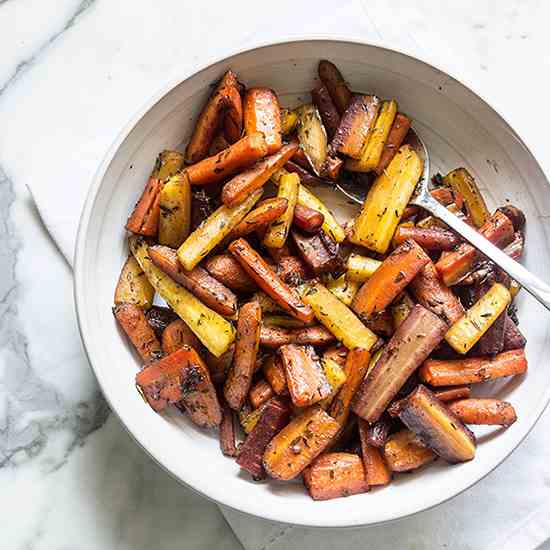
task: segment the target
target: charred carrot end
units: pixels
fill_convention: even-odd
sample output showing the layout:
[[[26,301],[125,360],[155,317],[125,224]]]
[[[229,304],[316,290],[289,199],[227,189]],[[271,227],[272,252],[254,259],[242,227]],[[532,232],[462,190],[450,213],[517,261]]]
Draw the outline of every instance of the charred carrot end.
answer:
[[[268,148],[267,154],[272,154],[278,151],[282,145],[282,131],[280,107],[277,97],[274,91],[268,88],[255,87],[247,89],[244,99],[244,121],[245,133],[250,134],[256,132],[260,132],[264,135]]]
[[[142,195],[136,204],[125,226],[127,230],[135,234],[146,236],[157,236],[160,213],[160,193],[162,186],[161,180],[154,178],[150,178]]]
[[[388,166],[402,144],[409,130],[412,121],[402,113],[397,113],[394,120],[379,161],[375,171],[380,176]]]
[[[470,271],[478,256],[477,250],[467,243],[463,243],[457,250],[443,257],[437,262],[436,267],[442,280],[447,286],[451,286],[455,284]],[[497,211],[478,231],[488,240],[497,246],[503,247],[513,240],[514,230],[511,220],[506,215],[501,212]]]
[[[374,273],[370,279],[361,287],[352,304],[352,309],[362,318],[366,319],[383,310],[398,296],[417,274],[430,260],[421,247],[413,241],[409,240],[400,245],[382,264]]]
[[[369,426],[364,420],[359,419],[359,432],[361,444],[362,457],[365,470],[366,483],[370,486],[380,486],[387,485],[391,480],[391,471],[378,448],[370,444],[368,436]]]
[[[236,88],[238,85],[236,76],[230,69],[224,76],[201,112],[199,116],[189,143],[186,149],[185,161],[189,164],[193,164],[198,162],[205,158],[208,152],[211,143],[222,122],[222,116],[228,104],[228,98],[236,99],[236,97],[227,92],[227,88]]]
[[[519,349],[501,353],[491,358],[486,357],[480,358],[471,358],[455,360],[438,360],[432,359],[425,361],[419,371],[419,375],[422,380],[433,386],[452,386],[483,382],[501,377],[523,374],[527,371],[527,361],[523,349]]]
[[[293,402],[297,407],[303,407],[312,405],[330,395],[331,389],[319,359],[312,346],[301,346],[290,344],[282,346],[279,350],[285,374],[290,395]]]
[[[291,143],[283,146],[274,154],[258,162],[253,166],[233,178],[224,185],[222,192],[222,202],[229,207],[236,206],[245,200],[250,194],[263,186],[277,170],[283,167],[299,146],[295,143]]]
[[[275,220],[287,210],[288,202],[287,198],[280,198],[276,198],[268,199],[264,201],[248,214],[238,226],[231,233],[230,238],[235,239],[246,235],[266,226]]]
[[[282,282],[273,270],[257,252],[243,239],[238,239],[229,245],[229,250],[238,261],[247,273],[266,294],[282,307],[281,308],[294,317],[305,322],[309,322],[313,320],[313,311],[309,306],[303,303],[300,299],[287,285]]]
[[[352,408],[356,414],[370,423],[376,422],[410,376],[422,363],[442,340],[448,326],[430,311],[417,304],[408,317],[400,326],[383,350],[379,359],[362,383],[354,398]]]
[[[363,493],[369,491],[369,486],[366,480],[365,468],[361,459],[358,455],[345,452],[335,452],[321,455],[303,473],[304,483],[308,490],[312,500],[328,500]]]
[[[390,436],[387,441],[384,447],[384,457],[391,470],[395,472],[404,472],[414,470],[436,459],[436,455],[432,450],[425,446],[417,435],[408,429],[404,429]]]
[[[199,162],[190,166],[186,169],[191,185],[204,185],[221,181],[245,168],[247,168],[263,157],[267,154],[267,145],[263,136],[261,133],[254,133],[244,137],[226,149],[211,157],[205,158]]]
[[[295,206],[293,224],[303,231],[310,233],[315,233],[319,231],[324,222],[324,217],[322,213],[309,207],[298,204]]]
[[[251,301],[240,307],[233,365],[229,372],[224,388],[224,393],[226,401],[233,410],[239,410],[243,404],[250,388],[255,368],[260,339],[261,317],[261,308],[257,302]]]
[[[161,346],[153,330],[149,324],[142,309],[135,305],[130,303],[123,303],[113,307],[113,312],[119,324],[130,340],[139,354],[143,361],[148,362],[156,358],[161,352]]]
[[[263,463],[266,472],[272,477],[283,480],[289,480],[300,474],[329,444],[339,430],[339,424],[322,409],[318,405],[314,405],[296,417],[271,440],[267,446],[264,454]]]
[[[419,385],[415,390],[404,399],[398,416],[408,428],[416,433],[426,445],[430,447],[434,452],[450,463],[464,462],[474,459],[476,448],[474,436],[470,430],[466,428],[459,418],[455,415],[436,398],[433,393],[423,385]]]
[[[449,410],[462,420],[465,424],[499,425],[507,427],[514,423],[518,419],[514,408],[510,403],[496,399],[473,399],[463,399],[453,402],[448,405]]]
[[[272,398],[264,407],[261,411],[259,418],[247,437],[240,450],[237,460],[237,464],[250,473],[256,479],[260,479],[265,476],[264,467],[262,462],[266,448],[276,435],[281,433],[288,421],[290,412],[285,402],[278,398]]]

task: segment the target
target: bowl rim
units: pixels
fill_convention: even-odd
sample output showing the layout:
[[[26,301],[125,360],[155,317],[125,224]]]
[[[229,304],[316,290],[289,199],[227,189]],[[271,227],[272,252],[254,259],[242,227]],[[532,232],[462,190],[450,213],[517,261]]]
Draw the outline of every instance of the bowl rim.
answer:
[[[161,86],[133,114],[119,132],[106,152],[92,179],[79,220],[74,257],[74,273],[73,292],[78,328],[85,354],[102,392],[110,408],[131,438],[145,451],[148,456],[175,480],[208,500],[251,518],[257,518],[282,524],[325,529],[347,529],[381,525],[403,520],[432,509],[454,498],[474,486],[495,470],[520,446],[540,419],[550,402],[550,392],[533,413],[533,420],[524,433],[511,449],[498,459],[496,463],[481,475],[452,494],[436,498],[433,504],[421,507],[416,511],[390,519],[372,522],[352,522],[340,521],[336,523],[315,523],[300,521],[292,521],[264,511],[253,512],[227,504],[185,481],[165,466],[155,455],[152,449],[127,427],[117,410],[112,404],[108,391],[94,363],[87,341],[83,299],[84,273],[83,269],[88,228],[95,201],[108,168],[123,142],[143,117],[153,106],[178,85],[216,64],[241,54],[250,53],[275,46],[308,42],[327,42],[372,47],[405,57],[414,62],[418,62],[454,81],[478,98],[484,106],[500,119],[536,165],[548,182],[548,176],[526,142],[510,124],[504,115],[497,111],[485,97],[474,85],[468,84],[454,74],[435,65],[420,55],[414,55],[400,48],[387,46],[380,40],[365,40],[351,36],[326,33],[307,33],[300,36],[293,35],[283,36],[277,40],[256,41],[249,45],[235,48],[229,48],[222,54],[214,55],[203,61],[198,61],[185,70],[175,69]]]

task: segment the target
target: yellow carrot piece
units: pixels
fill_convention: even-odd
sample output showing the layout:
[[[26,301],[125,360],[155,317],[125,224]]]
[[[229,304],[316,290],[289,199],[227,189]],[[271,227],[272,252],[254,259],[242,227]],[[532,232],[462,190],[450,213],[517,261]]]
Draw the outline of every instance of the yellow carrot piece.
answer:
[[[279,186],[277,198],[285,198],[288,202],[286,210],[270,224],[264,237],[263,244],[268,247],[280,249],[284,246],[291,226],[294,214],[294,209],[297,201],[300,182],[299,176],[294,173],[282,176]]]

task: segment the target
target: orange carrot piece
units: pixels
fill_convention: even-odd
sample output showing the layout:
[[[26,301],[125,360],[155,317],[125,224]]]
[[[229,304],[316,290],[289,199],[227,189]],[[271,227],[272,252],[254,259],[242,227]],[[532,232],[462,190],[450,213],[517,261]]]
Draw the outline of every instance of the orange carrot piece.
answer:
[[[273,390],[278,395],[283,395],[288,394],[288,390],[285,372],[280,358],[278,355],[274,355],[267,360],[263,365],[263,373]]]
[[[424,249],[431,251],[435,251],[452,250],[460,243],[460,239],[456,233],[446,229],[438,227],[425,228],[417,227],[409,227],[402,225],[397,228],[392,241],[399,245],[408,239],[412,239]]]
[[[179,319],[176,319],[168,325],[162,334],[162,349],[164,353],[169,354],[185,346],[192,347],[199,350],[201,345],[199,340],[183,320]]]
[[[274,392],[268,381],[261,379],[253,385],[250,389],[249,394],[249,399],[253,409],[257,409],[260,407],[272,397],[274,396]]]
[[[478,251],[471,245],[467,243],[462,243],[457,250],[442,257],[436,264],[436,268],[442,280],[447,286],[451,286],[455,284],[465,275],[470,271],[478,257]],[[490,219],[479,229],[479,233],[496,246],[503,247],[512,241],[514,234],[513,224],[507,216],[501,212],[496,211]]]
[[[304,483],[310,495],[313,500],[326,500],[363,493],[369,491],[369,486],[366,480],[365,469],[361,458],[356,454],[345,452],[333,452],[320,455],[304,472],[303,477]]]
[[[261,133],[255,133],[244,137],[226,149],[215,155],[204,159],[197,163],[186,168],[191,185],[204,185],[221,181],[245,168],[247,168],[266,155],[267,151],[267,145],[263,136]]]
[[[156,236],[160,217],[160,192],[162,188],[162,183],[158,178],[151,177],[148,182],[142,195],[136,204],[132,213],[128,219],[125,227],[129,232],[146,236]]]
[[[279,151],[264,159],[259,161],[251,167],[233,178],[224,185],[222,192],[222,202],[226,205],[230,207],[236,206],[246,199],[252,192],[262,187],[276,171],[283,167],[299,146],[295,143],[290,143],[280,148]]]
[[[387,139],[380,159],[378,165],[375,169],[375,171],[379,176],[385,170],[399,149],[405,138],[409,130],[411,124],[411,120],[401,113],[397,113]]]
[[[367,319],[372,315],[385,309],[404,289],[416,275],[430,260],[421,247],[413,241],[409,240],[403,243],[390,254],[372,276],[362,286],[352,302],[352,309],[363,319]]]
[[[148,322],[142,309],[133,304],[127,303],[123,303],[113,307],[113,312],[118,322],[145,363],[149,362],[159,357],[162,352],[160,343]]]
[[[369,486],[380,486],[387,485],[391,480],[391,472],[378,448],[368,443],[368,436],[369,424],[364,420],[359,418],[359,431],[363,461],[365,472],[366,481]]]
[[[508,427],[518,419],[514,408],[510,403],[496,399],[478,398],[456,400],[446,406],[463,422],[467,424],[486,425],[500,425]]]
[[[469,398],[471,394],[470,386],[456,386],[458,387],[442,388],[433,391],[435,395],[441,402],[449,402],[461,399]]]
[[[265,227],[270,223],[275,220],[286,211],[288,203],[287,198],[279,198],[275,197],[264,201],[248,214],[232,232],[229,238],[234,239],[245,236],[261,228]]]
[[[281,112],[277,96],[274,91],[268,88],[258,87],[247,89],[244,99],[244,123],[245,133],[250,134],[256,132],[262,132],[268,146],[268,154],[272,154],[278,151],[282,145],[281,118]]]
[[[246,240],[240,238],[235,241],[229,246],[229,250],[256,284],[288,313],[299,320],[306,322],[311,322],[314,317],[312,309],[301,301],[299,297],[284,283],[280,279],[273,270],[267,263],[249,244]]]
[[[483,382],[488,380],[525,373],[527,369],[527,360],[523,349],[503,352],[492,357],[469,358],[454,360],[440,360],[430,359],[425,362],[419,370],[419,375],[422,381],[426,382],[433,386],[452,386]]]

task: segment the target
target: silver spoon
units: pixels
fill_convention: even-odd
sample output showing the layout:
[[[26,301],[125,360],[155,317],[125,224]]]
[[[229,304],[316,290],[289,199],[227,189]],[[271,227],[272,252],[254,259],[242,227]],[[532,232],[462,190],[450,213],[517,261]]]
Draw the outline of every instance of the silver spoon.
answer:
[[[459,234],[503,270],[550,311],[550,286],[544,282],[483,237],[477,231],[467,224],[432,197],[430,193],[430,164],[427,148],[416,131],[411,127],[406,139],[407,144],[413,147],[424,163],[423,173],[412,198],[410,204],[420,206],[442,221]],[[363,204],[366,194],[364,187],[354,183],[346,181],[336,185],[339,190],[356,203]]]

